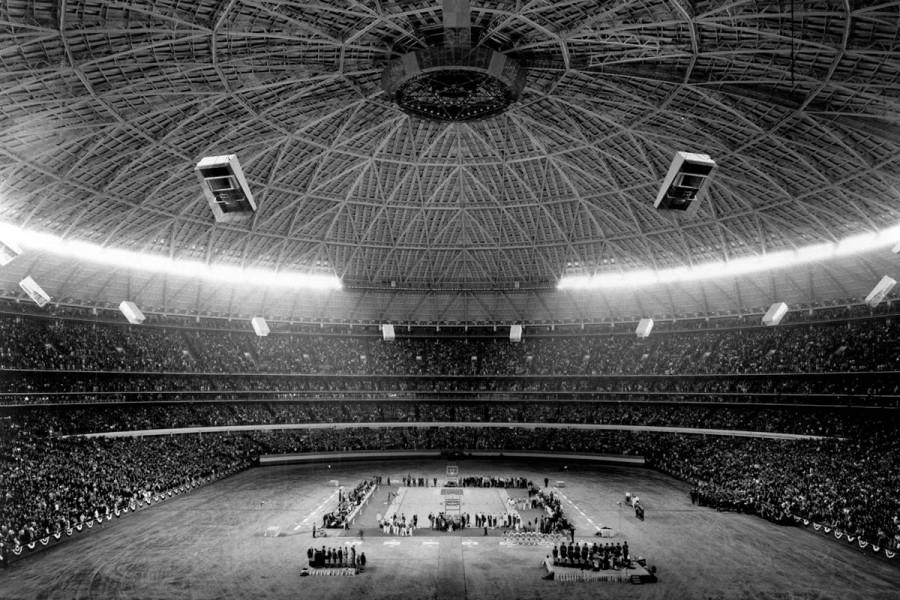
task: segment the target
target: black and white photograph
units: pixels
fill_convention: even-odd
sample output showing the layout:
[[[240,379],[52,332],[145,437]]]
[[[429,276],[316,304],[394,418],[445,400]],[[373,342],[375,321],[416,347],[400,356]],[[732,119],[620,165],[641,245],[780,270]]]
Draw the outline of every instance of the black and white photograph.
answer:
[[[0,600],[894,600],[900,596],[900,179],[900,0],[0,0]]]

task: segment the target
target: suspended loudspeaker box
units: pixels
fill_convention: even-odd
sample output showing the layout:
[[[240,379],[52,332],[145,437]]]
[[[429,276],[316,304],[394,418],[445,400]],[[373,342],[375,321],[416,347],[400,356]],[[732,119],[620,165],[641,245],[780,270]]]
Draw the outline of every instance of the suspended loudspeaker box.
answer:
[[[4,266],[8,264],[22,253],[22,249],[11,239],[0,236],[0,266]]]
[[[383,339],[385,341],[393,341],[395,338],[395,332],[393,324],[382,324],[381,329],[382,329]]]
[[[679,212],[691,217],[697,213],[700,202],[708,187],[711,176],[717,165],[711,157],[705,154],[682,152],[677,152],[674,159],[658,193],[654,206],[659,210]]]
[[[645,338],[649,336],[652,330],[654,323],[653,319],[647,318],[640,320],[637,327],[635,332],[638,338]]]
[[[265,337],[271,332],[264,318],[262,317],[253,317],[251,320],[251,324],[256,335],[260,337]]]
[[[877,307],[886,297],[891,291],[897,283],[894,279],[888,276],[883,276],[881,280],[878,283],[866,297],[865,300],[866,304],[873,308]]]
[[[220,156],[205,157],[196,165],[195,170],[202,186],[204,194],[217,222],[231,222],[249,219],[256,212],[257,207],[236,155],[232,154]]]
[[[783,302],[778,303],[773,303],[765,314],[762,319],[762,323],[768,326],[774,326],[779,324],[788,311],[788,305]]]
[[[20,281],[19,285],[39,307],[43,307],[50,302],[50,296],[35,282],[31,276],[27,276],[26,278]]]
[[[514,324],[510,326],[510,330],[509,337],[511,342],[521,342],[522,339],[523,327],[521,324]]]
[[[119,306],[120,312],[125,316],[129,323],[138,325],[143,323],[145,319],[145,315],[142,312],[136,305],[136,304],[130,301],[122,301]]]

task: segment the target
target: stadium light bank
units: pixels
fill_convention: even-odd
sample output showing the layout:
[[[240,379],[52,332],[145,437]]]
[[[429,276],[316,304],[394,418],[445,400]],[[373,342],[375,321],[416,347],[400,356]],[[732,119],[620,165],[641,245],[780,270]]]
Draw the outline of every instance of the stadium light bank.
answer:
[[[778,270],[801,264],[827,260],[831,258],[869,252],[900,242],[900,224],[877,232],[851,236],[837,242],[813,245],[795,249],[702,264],[694,266],[657,270],[637,270],[618,273],[599,273],[591,275],[566,275],[559,280],[557,288],[561,290],[594,290],[641,287],[658,284],[677,283],[731,277],[757,272]]]
[[[105,248],[95,244],[74,240],[67,240],[51,234],[27,230],[0,223],[0,235],[17,243],[24,248],[66,256],[77,260],[142,271],[161,273],[177,276],[250,285],[325,291],[342,289],[342,282],[337,276],[320,273],[307,273],[211,264],[198,261],[173,259],[162,256],[112,248]]]

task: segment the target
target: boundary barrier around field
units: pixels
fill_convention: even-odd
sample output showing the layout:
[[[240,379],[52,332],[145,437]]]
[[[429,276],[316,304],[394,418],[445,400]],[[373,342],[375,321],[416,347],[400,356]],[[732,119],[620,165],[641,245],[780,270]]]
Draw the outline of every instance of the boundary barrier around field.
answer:
[[[66,539],[82,532],[101,529],[107,523],[125,516],[130,512],[140,511],[167,500],[189,492],[196,488],[212,483],[230,476],[249,467],[249,465],[231,467],[220,473],[215,473],[206,477],[196,478],[190,482],[162,492],[146,494],[141,500],[131,500],[124,505],[113,510],[107,510],[103,515],[95,510],[94,517],[23,545],[18,545],[9,549],[0,559],[11,564],[32,555],[46,548],[52,547],[57,545]]]
[[[792,515],[791,518],[796,525],[807,530],[827,538],[833,538],[834,541],[840,541],[849,546],[854,548],[867,555],[885,559],[892,563],[896,564],[895,560],[900,551],[896,549],[892,550],[885,547],[880,547],[861,538],[824,524],[816,523],[796,515]]]
[[[104,437],[109,438],[155,436],[179,434],[292,430],[350,429],[441,428],[498,429],[546,429],[672,433],[796,440],[801,439],[833,439],[826,436],[818,436],[798,434],[738,430],[607,424],[514,422],[411,422],[402,421],[398,422],[310,423],[270,424],[174,428],[105,432],[66,435],[60,437]]]
[[[259,465],[264,466],[299,463],[334,462],[364,460],[444,458],[441,450],[398,450],[396,451],[366,451],[323,453],[304,453],[264,455],[259,458]],[[515,458],[573,461],[580,461],[617,464],[632,466],[645,466],[645,459],[641,456],[629,456],[605,454],[588,454],[492,450],[459,450],[465,457],[478,458]]]

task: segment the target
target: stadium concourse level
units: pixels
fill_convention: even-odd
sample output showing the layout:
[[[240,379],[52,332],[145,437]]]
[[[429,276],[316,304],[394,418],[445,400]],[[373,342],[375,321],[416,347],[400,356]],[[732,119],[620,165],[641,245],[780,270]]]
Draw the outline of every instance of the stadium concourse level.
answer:
[[[561,424],[715,429],[822,436],[846,436],[864,435],[878,428],[900,425],[896,409],[866,407],[716,403],[597,402],[545,401],[411,401],[345,402],[320,400],[289,402],[124,403],[4,406],[0,408],[0,415],[13,418],[26,430],[44,435],[70,435],[198,427],[259,426],[270,429],[277,425],[414,423]]]
[[[307,398],[366,399],[400,398],[477,399],[515,398],[748,401],[899,405],[900,397],[900,324],[895,316],[879,314],[834,320],[831,311],[816,311],[809,320],[767,329],[754,320],[713,320],[716,328],[702,320],[660,325],[648,339],[637,339],[631,328],[596,326],[529,329],[522,343],[511,344],[505,336],[488,328],[444,333],[421,329],[385,343],[374,328],[296,326],[261,339],[237,323],[209,320],[191,326],[177,319],[152,325],[131,326],[108,322],[87,313],[62,318],[0,312],[0,402],[7,404],[142,400],[302,399]]]
[[[490,400],[580,400],[685,401],[876,405],[900,407],[897,371],[725,375],[535,376],[381,376],[325,375],[193,374],[28,370],[4,370],[0,367],[0,404],[39,404],[144,401],[304,400],[329,399],[344,401],[397,399]]]

